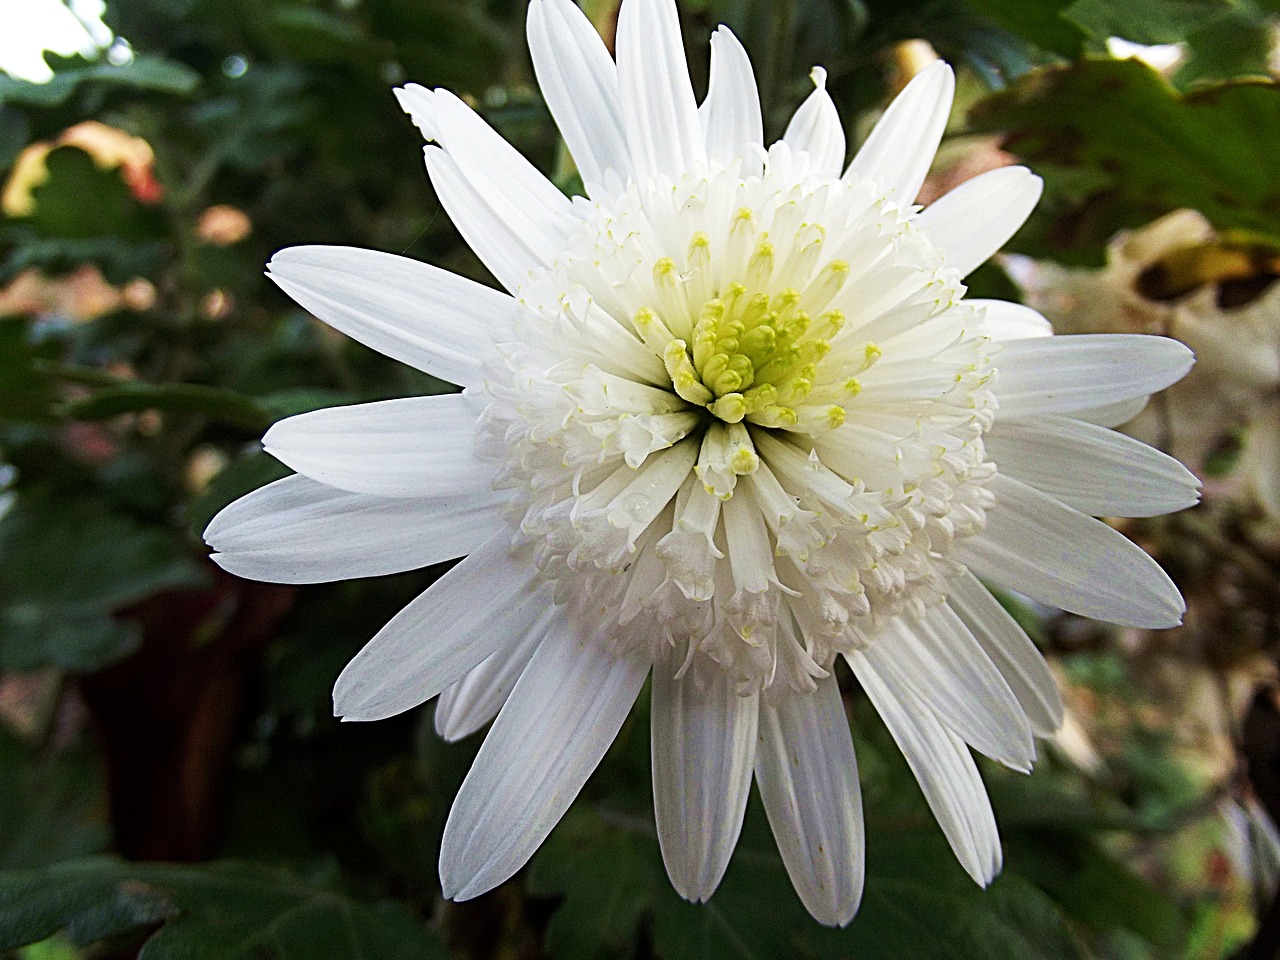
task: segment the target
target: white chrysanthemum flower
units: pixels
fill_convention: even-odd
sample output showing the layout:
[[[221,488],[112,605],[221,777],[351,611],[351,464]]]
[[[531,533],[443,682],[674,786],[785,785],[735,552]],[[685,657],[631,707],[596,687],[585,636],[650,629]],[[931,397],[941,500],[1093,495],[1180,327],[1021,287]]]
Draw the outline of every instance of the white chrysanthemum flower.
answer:
[[[965,300],[962,278],[1012,236],[1039,198],[1040,180],[1021,167],[996,170],[967,183],[922,212],[911,206],[941,137],[954,90],[949,67],[929,67],[898,98],[846,170],[844,133],[820,71],[782,140],[765,150],[757,90],[746,51],[726,28],[713,35],[709,96],[696,105],[671,0],[625,0],[619,15],[616,62],[571,0],[533,0],[527,28],[540,87],[583,176],[589,198],[567,199],[453,94],[408,86],[398,95],[428,139],[426,166],[446,211],[507,293],[390,254],[331,247],[289,248],[271,261],[272,279],[319,318],[382,352],[465,387],[462,393],[321,410],[279,422],[264,446],[299,473],[228,506],[206,531],[224,568],[247,577],[304,583],[394,572],[467,557],[392,620],[345,669],[334,690],[336,713],[351,721],[389,717],[439,694],[436,725],[451,740],[496,719],[448,817],[440,865],[445,896],[465,900],[504,882],[530,858],[598,764],[651,673],[653,774],[659,840],[674,887],[695,902],[714,893],[738,836],[753,770],[786,866],[805,905],[820,922],[843,925],[856,913],[863,882],[863,825],[854,751],[833,668],[843,655],[901,747],[965,870],[985,885],[1002,860],[993,815],[969,747],[1021,771],[1033,764],[1033,734],[1050,735],[1062,717],[1054,681],[1038,652],[974,574],[1077,613],[1153,628],[1178,623],[1183,606],[1176,588],[1146,554],[1092,515],[1155,515],[1194,503],[1197,483],[1175,460],[1107,429],[1190,367],[1190,352],[1172,340],[1140,336],[1054,337],[1041,316],[1014,304]]]

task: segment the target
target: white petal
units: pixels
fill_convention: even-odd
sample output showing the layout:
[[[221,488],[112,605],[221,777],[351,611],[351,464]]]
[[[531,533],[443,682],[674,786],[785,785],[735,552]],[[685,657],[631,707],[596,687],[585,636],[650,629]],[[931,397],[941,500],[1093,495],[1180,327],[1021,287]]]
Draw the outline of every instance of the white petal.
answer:
[[[603,192],[607,172],[613,169],[624,183],[632,168],[619,105],[617,68],[593,25],[580,8],[569,0],[536,0],[530,5],[527,24],[528,41],[538,83],[552,115],[581,174],[588,194],[598,199]]]
[[[965,182],[936,201],[920,214],[917,222],[927,233],[934,246],[944,253],[946,266],[966,275],[1002,248],[1024,223],[1038,202],[1043,188],[1043,181],[1024,167],[1012,166],[989,171]]]
[[[1140,395],[1130,399],[1083,410],[1073,410],[1069,415],[1073,418],[1108,428],[1115,428],[1134,419],[1146,408],[1150,399],[1150,395]]]
[[[875,182],[890,197],[903,207],[912,203],[920,191],[945,129],[954,96],[954,74],[948,65],[939,61],[918,73],[890,105],[854,158],[845,174],[845,179],[856,177]]]
[[[538,170],[475,112],[454,94],[445,89],[429,90],[414,83],[395,91],[402,108],[412,116],[429,140],[437,142],[457,163],[462,172],[494,208],[504,210],[513,228],[536,237],[535,246],[540,249],[562,247],[568,232],[576,221],[572,202]]]
[[[449,382],[468,386],[482,382],[481,366],[486,355],[492,352],[492,338],[508,330],[518,313],[518,304],[509,296],[454,274],[408,258],[371,250],[330,246],[300,246],[281,250],[270,260],[268,276],[302,306],[329,325],[377,351]]]
[[[1034,741],[1028,720],[1002,675],[964,624],[948,606],[944,605],[933,608],[924,620],[900,617],[887,621],[863,654],[888,686],[899,692],[910,691],[916,695],[965,741],[984,754],[1012,768],[1027,772],[1035,759]]]
[[[617,33],[617,66],[623,119],[636,177],[642,181],[661,174],[674,179],[705,159],[705,142],[689,77],[675,0],[627,0],[619,10]]]
[[[538,586],[534,565],[509,556],[510,534],[504,530],[485,542],[398,613],[365,645],[340,674],[333,692],[335,715],[347,720],[364,721],[388,718],[427,701],[496,651],[512,647],[534,624],[551,601],[549,586]]]
[[[820,67],[814,67],[811,76],[816,88],[797,110],[786,128],[783,139],[793,150],[801,150],[810,154],[810,171],[819,176],[833,178],[839,174],[844,162],[846,143],[837,108],[826,90],[826,71]]]
[[[472,454],[477,413],[475,400],[458,394],[399,399],[317,410],[276,422],[263,438],[264,449],[294,470],[324,484],[353,492],[392,497],[444,497],[461,493],[485,491],[494,468]]]
[[[1123,625],[1150,628],[1177,626],[1186,607],[1175,585],[1149,555],[1106,524],[1078,512],[1016,480],[997,474],[988,483],[998,500],[988,512],[988,524],[981,535],[958,542],[955,557],[983,577],[1041,601],[1078,614]]]
[[[992,385],[1003,416],[1016,417],[1087,410],[1146,396],[1177,381],[1189,371],[1195,358],[1186,345],[1166,337],[1118,334],[1095,334],[1019,340],[1004,344],[995,361],[999,374]]]
[[[630,710],[648,672],[648,663],[613,655],[603,635],[582,632],[565,621],[543,641],[500,712],[453,804],[442,840],[440,874],[445,898],[468,900],[504,882],[525,864],[562,816],[609,747]]]
[[[985,309],[985,319],[989,334],[994,341],[1004,341],[1052,336],[1054,331],[1049,320],[1033,309],[1020,304],[997,300],[965,299],[968,305]]]
[[[986,453],[1002,472],[1052,496],[1075,509],[1094,516],[1145,517],[1166,514],[1194,505],[1199,499],[1199,480],[1175,459],[1124,434],[1072,418],[1043,416],[1030,421],[998,420],[986,437]]]
[[[707,96],[699,109],[709,157],[727,162],[739,157],[745,159],[744,176],[761,173],[762,165],[758,148],[763,148],[763,123],[758,88],[749,56],[736,36],[722,24],[711,36],[710,76]]]
[[[832,926],[845,926],[857,912],[863,889],[865,857],[861,796],[852,738],[834,674],[828,674],[811,694],[784,693],[772,704],[762,702],[755,772],[767,816],[789,875],[805,907],[821,923]]]
[[[716,669],[701,683],[695,682],[693,670],[676,679],[671,664],[659,664],[653,672],[651,724],[652,766],[657,828],[666,869],[677,892],[691,902],[707,901],[720,882],[741,830],[754,765],[759,707],[759,692],[740,697],[728,672]]]
[[[514,294],[534,270],[547,266],[564,246],[538,245],[539,235],[521,232],[518,218],[512,216],[514,208],[506,204],[496,204],[494,199],[480,192],[462,170],[456,160],[439,147],[428,146],[424,154],[427,168],[440,202],[467,243],[502,286]]]
[[[966,572],[950,581],[948,603],[970,630],[1006,680],[1029,720],[1034,734],[1043,737],[1051,737],[1062,724],[1063,706],[1057,683],[1042,654],[1017,622],[973,575]]]
[[[557,607],[548,603],[532,624],[511,648],[501,649],[487,658],[441,693],[436,706],[434,719],[436,731],[447,741],[457,741],[480,729],[497,715],[534,653],[558,618]]]
[[[204,532],[205,539],[217,552],[211,558],[229,572],[246,578],[284,583],[314,583],[401,572],[456,558],[481,545],[501,521],[499,510],[503,498],[490,491],[441,498],[395,499],[357,494],[329,487],[299,475],[269,484],[241,498],[217,513]]]
[[[911,693],[892,688],[884,681],[883,675],[857,651],[847,658],[863,688],[907,760],[937,820],[962,866],[982,886],[989,884],[1001,867],[1002,857],[996,824],[987,794],[971,755],[961,739],[943,725],[928,707]]]

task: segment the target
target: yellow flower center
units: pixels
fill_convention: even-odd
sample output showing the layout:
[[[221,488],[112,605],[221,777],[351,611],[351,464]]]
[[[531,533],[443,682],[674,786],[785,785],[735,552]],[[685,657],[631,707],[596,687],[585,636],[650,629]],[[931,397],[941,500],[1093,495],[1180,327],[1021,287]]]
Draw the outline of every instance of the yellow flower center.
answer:
[[[767,427],[794,427],[799,419],[796,408],[812,394],[819,365],[831,350],[831,341],[846,320],[840,310],[813,311],[824,306],[847,277],[848,265],[841,260],[830,263],[804,293],[791,286],[772,293],[761,292],[775,274],[775,248],[764,235],[749,256],[743,281],[727,283],[699,307],[689,303],[686,316],[676,318],[645,306],[633,316],[633,326],[648,345],[662,357],[676,393],[688,402],[704,407],[719,420],[732,424],[746,421]],[[679,282],[674,261],[665,257],[654,264],[655,283],[660,291]],[[834,402],[823,411],[829,429],[844,423],[846,407]],[[852,399],[860,387],[850,378],[847,392]],[[672,326],[692,332],[682,337],[672,333]],[[696,256],[700,238],[695,237],[690,249]]]

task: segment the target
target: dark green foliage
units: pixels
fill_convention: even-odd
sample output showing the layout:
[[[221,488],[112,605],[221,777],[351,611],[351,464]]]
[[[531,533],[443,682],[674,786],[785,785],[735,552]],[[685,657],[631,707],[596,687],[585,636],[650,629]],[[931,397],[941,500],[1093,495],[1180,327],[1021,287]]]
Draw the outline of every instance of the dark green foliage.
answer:
[[[1088,30],[1063,14],[1071,5],[1071,0],[1037,0],[1033,2],[1018,0],[971,0],[973,6],[1007,29],[1045,50],[1065,58],[1078,58],[1084,51],[1089,35]]]
[[[1077,24],[1094,37],[1105,38],[1117,36],[1138,44],[1160,44],[1181,42],[1196,30],[1210,24],[1228,14],[1233,8],[1232,0],[1132,0],[1123,4],[1109,3],[1104,0],[1074,0],[1060,12],[1068,20]]]
[[[1090,60],[1068,67],[1046,69],[981,102],[969,115],[974,129],[1004,133],[1006,148],[1034,167],[1046,179],[1048,194],[1030,227],[1018,235],[1019,250],[1063,260],[1096,260],[1107,240],[1119,229],[1139,226],[1168,211],[1187,206],[1200,211],[1220,229],[1240,231],[1274,241],[1280,238],[1280,175],[1267,147],[1280,137],[1280,88],[1269,82],[1240,81],[1179,94],[1151,68],[1137,61]]]
[[[36,107],[56,107],[64,104],[84,87],[100,89],[118,88],[124,91],[144,91],[148,93],[190,94],[199,83],[199,75],[187,65],[160,57],[141,55],[126,64],[118,66],[102,62],[90,63],[73,60],[56,63],[55,77],[46,84],[34,84],[0,75],[0,103]]]
[[[384,902],[365,906],[339,892],[328,869],[311,878],[251,864],[228,862],[198,866],[127,864],[105,859],[73,861],[35,873],[0,874],[0,948],[12,948],[43,939],[64,928],[74,943],[87,944],[127,934],[143,933],[160,924],[139,953],[140,960],[340,960],[375,957],[391,960],[432,960],[449,954],[403,906]]]
[[[54,391],[48,378],[37,367],[37,352],[27,343],[25,322],[19,317],[0,318],[0,380],[6,387],[0,395],[0,422],[43,420],[49,418],[49,409],[54,399]]]
[[[98,501],[55,499],[46,492],[23,492],[0,521],[0,629],[0,669],[27,670],[48,665],[83,671],[96,669],[133,651],[138,641],[137,628],[112,614],[163,589],[202,584],[204,577],[179,541],[167,531],[142,527]]]
[[[102,772],[94,754],[84,745],[76,745],[55,756],[42,756],[40,751],[6,730],[0,730],[0,869],[19,870],[43,866],[99,852],[107,845],[109,837],[101,788]]]
[[[6,176],[28,144],[44,144],[49,177],[31,188],[32,212],[0,219],[0,288],[31,268],[56,281],[93,266],[117,287],[138,278],[149,296],[81,314],[60,304],[0,318],[0,627],[0,953],[54,936],[22,959],[139,955],[143,960],[431,960],[448,956],[532,958],[1039,960],[1197,956],[1195,933],[1222,923],[1208,895],[1189,905],[1126,860],[1131,846],[1172,836],[1195,798],[1160,731],[1141,728],[1126,741],[1111,780],[1094,782],[1050,756],[1029,780],[984,767],[1006,843],[1006,873],[983,892],[957,866],[903,761],[856,688],[849,685],[867,813],[867,880],[861,912],[846,930],[819,929],[797,901],[756,798],[722,886],[704,906],[682,902],[665,876],[652,820],[646,697],[583,794],[522,875],[477,903],[441,908],[436,863],[444,821],[481,738],[446,746],[429,729],[429,709],[377,724],[341,724],[332,717],[332,683],[351,655],[444,569],[282,591],[231,582],[203,559],[202,530],[222,506],[289,472],[255,442],[273,420],[320,407],[455,389],[322,328],[263,277],[263,264],[284,245],[333,242],[393,251],[489,281],[434,197],[422,169],[421,138],[390,92],[406,81],[456,90],[567,193],[582,190],[533,83],[523,39],[525,0],[110,0],[105,16],[136,53],[128,65],[50,58],[57,77],[43,86],[0,77],[0,175]],[[821,63],[853,148],[886,98],[897,42],[922,37],[963,70],[972,131],[997,134],[1050,184],[1046,205],[1019,239],[1020,250],[1077,262],[1098,261],[1111,234],[1181,205],[1201,208],[1220,228],[1280,239],[1279,102],[1274,84],[1240,81],[1266,69],[1277,0],[691,0],[680,5],[696,90],[706,92],[707,35],[723,21],[744,40],[761,86],[767,137],[779,137]],[[168,657],[140,698],[162,705],[174,690],[217,691],[210,710],[182,715],[191,749],[159,785],[190,804],[171,816],[198,822],[212,863],[127,863],[101,853],[124,847],[112,801],[156,789],[156,782],[125,782],[111,744],[131,741],[118,713],[98,706],[114,681],[144,672],[153,647]],[[88,118],[146,139],[156,154],[149,191],[57,137]],[[1098,60],[1111,33],[1139,42],[1186,41],[1190,55],[1169,84],[1141,64]],[[216,204],[244,213],[251,232],[227,242],[201,234],[202,216]],[[967,278],[973,295],[1017,299],[1010,276],[989,264]],[[1076,660],[1074,680],[1101,689],[1108,662]],[[21,703],[9,680],[33,671],[39,703]],[[1048,635],[1034,609],[1007,598],[1037,641]],[[609,0],[583,4],[608,33]]]
[[[152,410],[201,414],[216,423],[224,423],[257,433],[264,430],[274,419],[262,406],[235,392],[201,385],[186,384],[158,385],[126,383],[97,390],[91,397],[67,402],[59,409],[65,416],[78,420],[106,420],[123,414]]]

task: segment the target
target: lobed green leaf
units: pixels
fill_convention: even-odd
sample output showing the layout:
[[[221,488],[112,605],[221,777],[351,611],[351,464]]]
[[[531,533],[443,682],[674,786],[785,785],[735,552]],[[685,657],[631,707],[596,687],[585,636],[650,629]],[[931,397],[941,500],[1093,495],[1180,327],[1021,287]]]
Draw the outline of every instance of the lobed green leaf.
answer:
[[[353,900],[330,884],[254,864],[230,861],[198,865],[134,864],[96,858],[67,862],[44,870],[0,873],[0,949],[12,949],[42,940],[64,929],[75,944],[84,945],[158,926],[137,955],[143,960],[445,960],[448,951],[407,908],[387,902],[367,904]]]
[[[1089,60],[1069,66],[1040,69],[979,103],[968,116],[973,130],[1004,134],[1004,145],[1047,179],[1046,201],[1014,244],[1021,251],[1071,262],[1097,257],[1108,239],[1120,229],[1139,226],[1166,212],[1183,207],[1197,209],[1221,230],[1236,230],[1273,241],[1280,239],[1280,168],[1271,160],[1272,145],[1280,140],[1280,84],[1257,81],[1235,81],[1180,94],[1159,73],[1139,61]]]

